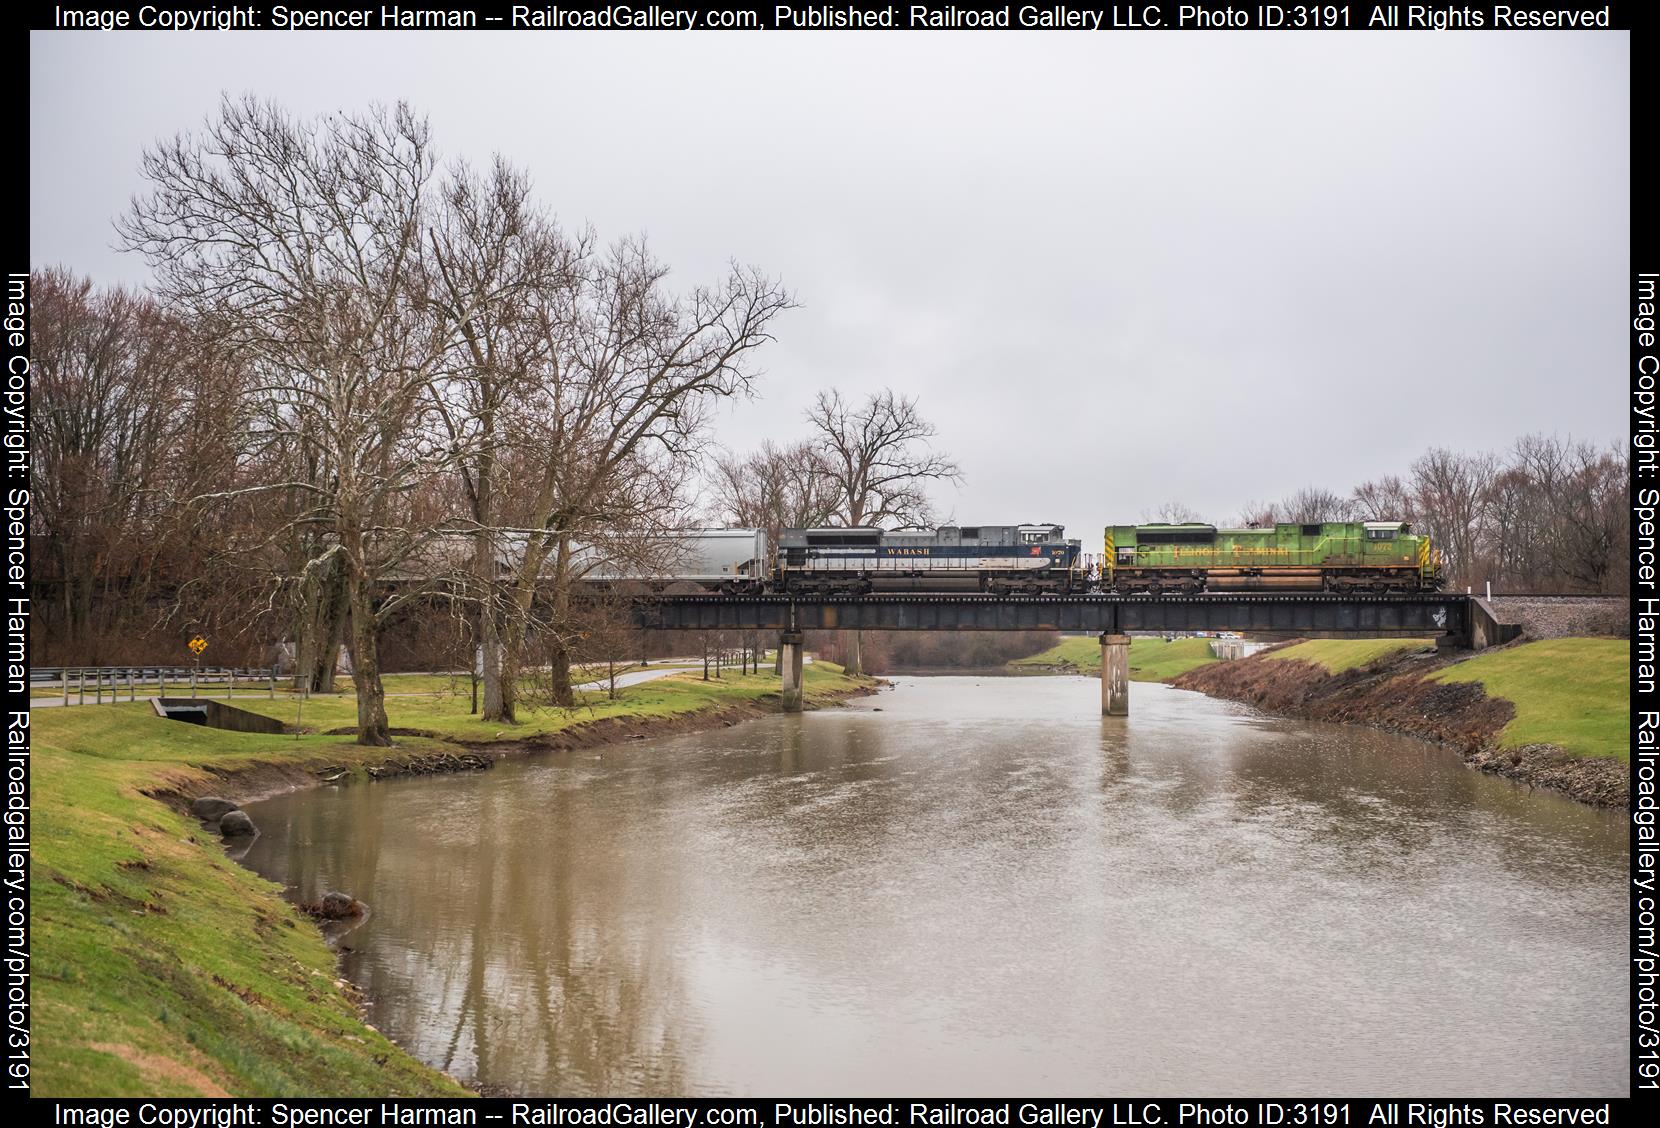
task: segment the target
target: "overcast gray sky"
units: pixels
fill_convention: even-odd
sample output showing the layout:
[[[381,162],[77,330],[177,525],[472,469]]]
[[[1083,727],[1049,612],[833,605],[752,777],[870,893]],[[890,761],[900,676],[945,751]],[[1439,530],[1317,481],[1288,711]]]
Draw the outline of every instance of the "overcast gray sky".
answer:
[[[567,226],[590,220],[604,238],[644,231],[682,284],[715,277],[732,256],[783,277],[803,306],[780,321],[757,398],[721,414],[719,440],[736,449],[802,435],[801,412],[822,386],[857,397],[886,384],[918,398],[966,478],[937,492],[942,513],[969,523],[1063,522],[1089,545],[1103,526],[1175,499],[1227,521],[1251,498],[1274,499],[1310,483],[1339,490],[1405,466],[1426,447],[1497,448],[1532,430],[1609,440],[1622,436],[1629,223],[1629,53],[1626,33],[1135,34],[201,33],[35,33],[31,42],[31,260],[65,264],[102,282],[142,282],[142,263],[113,251],[111,221],[138,188],[139,151],[152,140],[199,124],[223,91],[271,96],[304,113],[405,98],[429,114],[442,152],[482,160],[498,150],[523,167]]]

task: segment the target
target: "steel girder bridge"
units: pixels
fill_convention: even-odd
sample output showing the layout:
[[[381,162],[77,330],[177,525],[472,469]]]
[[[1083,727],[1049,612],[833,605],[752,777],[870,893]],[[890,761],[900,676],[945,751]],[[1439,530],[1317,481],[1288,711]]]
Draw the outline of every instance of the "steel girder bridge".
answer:
[[[634,601],[635,625],[648,630],[780,631],[783,660],[783,698],[786,711],[800,710],[801,633],[808,630],[983,631],[1050,631],[1099,633],[1101,639],[1103,712],[1110,715],[1128,714],[1128,632],[1235,632],[1270,638],[1364,636],[1439,637],[1454,645],[1471,644],[1473,600],[1468,595],[1445,593],[1366,595],[1243,593],[1150,596],[1144,595],[1010,596],[890,593],[859,596],[729,596],[712,594],[643,596]]]

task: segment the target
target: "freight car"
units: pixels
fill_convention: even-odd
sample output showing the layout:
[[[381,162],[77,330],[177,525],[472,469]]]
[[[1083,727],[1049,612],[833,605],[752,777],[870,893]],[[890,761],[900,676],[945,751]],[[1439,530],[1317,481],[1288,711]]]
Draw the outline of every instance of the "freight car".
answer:
[[[592,542],[573,542],[569,549],[571,574],[586,583],[602,586],[629,586],[656,591],[711,591],[729,594],[753,594],[764,590],[769,563],[766,530],[756,528],[695,528],[614,534]],[[502,537],[503,568],[511,568],[524,551],[524,534],[507,534]]]
[[[1085,590],[1087,582],[1078,540],[1064,540],[1064,527],[1050,523],[1000,526],[945,526],[935,529],[822,528],[781,530],[769,590],[788,593],[861,594],[876,591],[1027,593],[1064,593]]]
[[[1409,525],[1396,521],[1279,523],[1270,528],[1224,529],[1196,523],[1111,526],[1106,529],[1101,582],[1102,590],[1132,593],[1271,590],[1386,593],[1437,590],[1441,581],[1439,559],[1427,536],[1413,534]]]

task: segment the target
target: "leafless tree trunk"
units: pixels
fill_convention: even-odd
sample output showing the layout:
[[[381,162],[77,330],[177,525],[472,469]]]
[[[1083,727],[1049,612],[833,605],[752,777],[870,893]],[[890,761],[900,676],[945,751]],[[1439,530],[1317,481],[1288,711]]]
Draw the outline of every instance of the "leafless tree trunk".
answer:
[[[251,441],[270,449],[306,447],[319,451],[323,472],[315,481],[295,476],[208,495],[203,501],[279,492],[308,498],[284,526],[322,531],[329,543],[306,570],[337,554],[348,598],[361,744],[389,744],[378,656],[380,624],[425,587],[420,573],[439,566],[425,551],[444,530],[443,522],[412,510],[420,483],[449,470],[464,453],[434,433],[432,388],[452,336],[471,311],[447,318],[424,290],[419,262],[434,169],[427,126],[403,106],[362,115],[338,114],[302,124],[268,102],[226,99],[202,132],[157,145],[144,154],[143,169],[149,188],[120,225],[127,247],[145,255],[165,296],[249,356],[258,376],[251,394],[262,403],[265,430]]]
[[[931,519],[932,509],[926,490],[929,482],[960,480],[957,463],[928,447],[936,428],[922,417],[915,401],[886,390],[873,394],[859,407],[850,406],[836,390],[821,392],[807,414],[814,444],[836,489],[836,517],[849,528],[889,522],[920,525]],[[863,674],[859,631],[848,638],[846,669],[854,675]]]
[[[471,587],[480,649],[485,721],[515,723],[512,693],[504,687],[501,619],[516,607],[501,590],[505,545],[498,477],[503,453],[515,443],[515,410],[532,387],[531,372],[541,362],[546,343],[539,332],[538,304],[558,305],[573,283],[572,272],[584,251],[568,243],[530,201],[528,180],[498,158],[487,177],[458,166],[446,186],[441,207],[427,234],[427,289],[447,320],[457,326],[446,378],[434,384],[434,397],[445,432],[455,446],[468,452],[457,467],[474,529]]]
[[[518,418],[528,491],[518,515],[527,532],[514,565],[514,599],[523,612],[541,597],[550,609],[550,631],[557,637],[570,630],[572,586],[596,560],[572,561],[572,548],[580,542],[592,546],[627,530],[643,540],[675,519],[683,504],[675,484],[687,480],[709,403],[748,391],[751,353],[770,338],[771,319],[792,305],[786,292],[758,272],[734,267],[722,284],[675,296],[664,285],[665,270],[639,242],[624,242],[600,259],[585,259],[573,269],[574,285],[562,299],[539,306],[544,348],[531,375],[535,390],[526,396]],[[570,648],[557,643],[552,650],[554,702],[568,705]],[[542,573],[550,553],[558,556],[551,576]]]

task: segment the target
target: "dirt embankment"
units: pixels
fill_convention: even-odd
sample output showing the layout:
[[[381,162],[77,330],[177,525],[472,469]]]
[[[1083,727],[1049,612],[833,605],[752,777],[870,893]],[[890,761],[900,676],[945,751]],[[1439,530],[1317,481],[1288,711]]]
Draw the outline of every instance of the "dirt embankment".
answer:
[[[1362,724],[1408,734],[1450,746],[1471,766],[1534,786],[1555,790],[1592,805],[1618,807],[1629,803],[1629,771],[1626,764],[1610,757],[1580,757],[1547,743],[1500,749],[1497,736],[1516,713],[1510,701],[1487,696],[1480,685],[1471,683],[1442,684],[1425,678],[1451,661],[1428,651],[1397,654],[1362,667],[1333,674],[1310,662],[1267,657],[1267,652],[1244,659],[1207,665],[1174,679],[1175,686],[1254,705],[1267,711],[1314,720]]]
[[[345,763],[337,754],[319,752],[302,761],[260,761],[229,767],[202,764],[195,769],[217,778],[205,792],[200,780],[171,780],[144,793],[186,812],[196,795],[211,793],[239,803],[253,802],[299,789],[356,778],[380,779],[481,770],[508,756],[601,747],[636,740],[711,730],[778,713],[775,703],[766,700],[680,714],[629,718],[608,717],[577,723],[557,732],[482,743],[449,743],[436,752],[427,744],[418,752],[403,753],[396,749],[363,749],[370,759]],[[879,678],[875,684],[837,691],[821,691],[811,709],[877,693],[884,684]],[[398,735],[428,736],[418,731],[399,729]]]

